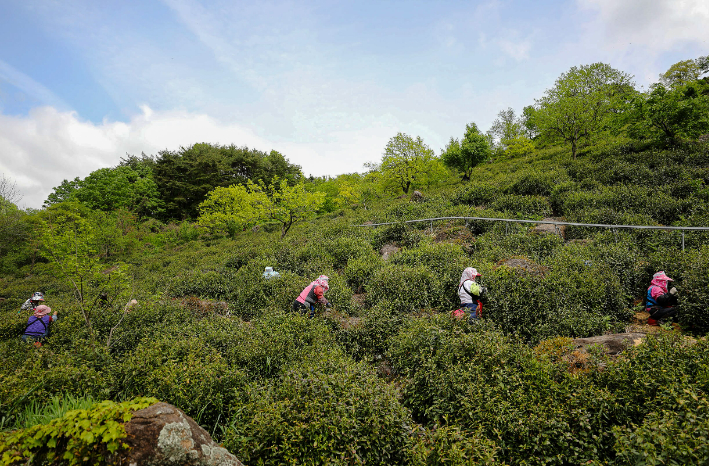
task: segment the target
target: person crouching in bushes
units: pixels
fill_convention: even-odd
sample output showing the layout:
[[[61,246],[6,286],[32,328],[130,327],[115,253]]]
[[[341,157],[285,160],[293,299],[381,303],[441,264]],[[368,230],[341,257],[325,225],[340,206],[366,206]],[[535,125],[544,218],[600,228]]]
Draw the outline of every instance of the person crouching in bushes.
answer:
[[[469,267],[463,271],[458,289],[458,293],[461,303],[462,309],[469,313],[469,322],[473,322],[481,316],[482,308],[482,304],[480,299],[487,289],[476,282],[475,279],[481,275],[475,268]]]
[[[34,311],[38,305],[44,301],[44,296],[42,292],[35,292],[32,296],[23,303],[20,310],[30,310]]]
[[[29,317],[27,325],[23,335],[21,337],[23,341],[35,341],[35,346],[41,346],[41,342],[50,334],[50,324],[58,320],[57,312],[56,311],[50,316],[51,309],[49,306],[43,305],[38,305],[34,310],[33,315]]]
[[[297,312],[304,313],[309,312],[308,317],[311,318],[314,316],[315,308],[315,304],[319,303],[323,305],[327,308],[331,308],[331,304],[324,296],[324,294],[329,288],[328,282],[329,278],[324,275],[320,275],[317,279],[310,283],[301,293],[294,302],[292,306],[292,310]]]
[[[646,310],[649,314],[648,325],[657,326],[665,320],[675,317],[677,313],[678,298],[676,297],[677,291],[673,286],[669,291],[667,283],[674,280],[666,275],[664,271],[659,271],[653,275],[651,284],[647,290],[646,299]]]

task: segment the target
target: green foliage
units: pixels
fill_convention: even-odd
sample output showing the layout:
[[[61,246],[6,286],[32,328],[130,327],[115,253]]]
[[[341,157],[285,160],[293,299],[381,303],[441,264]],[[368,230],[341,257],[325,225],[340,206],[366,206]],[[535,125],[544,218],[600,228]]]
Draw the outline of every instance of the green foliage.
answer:
[[[536,109],[534,113],[534,123],[546,137],[570,143],[572,158],[576,158],[579,143],[583,140],[595,137],[606,125],[611,115],[619,108],[626,97],[634,92],[630,76],[602,62],[578,67],[573,67],[558,78],[553,88],[546,90],[545,95],[536,101]]]
[[[266,386],[252,384],[246,388],[247,398],[239,408],[231,425],[227,431],[224,444],[245,463],[277,464],[401,464],[406,454],[406,437],[409,422],[407,412],[399,403],[395,389],[382,381],[364,363],[355,363],[334,351],[330,351],[291,367],[278,381]]]
[[[463,173],[463,180],[467,180],[471,179],[471,173],[475,167],[489,158],[491,154],[490,146],[485,135],[481,134],[475,123],[467,124],[464,136],[460,143],[458,139],[452,138],[446,147],[442,152],[441,158],[444,164],[448,167]]]
[[[465,430],[453,425],[436,425],[430,429],[424,429],[416,434],[412,443],[410,464],[420,466],[471,465],[488,465],[497,464],[496,454],[499,449],[492,440],[485,438],[480,430],[472,431]]]
[[[127,436],[123,424],[131,419],[133,411],[143,409],[157,402],[156,398],[136,398],[130,401],[119,403],[104,401],[95,405],[89,410],[84,409],[72,410],[46,424],[36,426],[8,433],[0,434],[0,449],[3,464],[11,464],[20,461],[30,461],[34,463],[55,463],[72,465],[93,464],[106,461],[120,449],[129,448],[122,440]]]
[[[710,460],[708,453],[708,402],[707,397],[700,398],[692,393],[685,393],[683,397],[676,398],[679,410],[663,410],[656,412],[650,412],[639,426],[613,427],[616,438],[615,448],[618,464],[622,465],[705,464]],[[684,406],[691,402],[692,410]],[[668,392],[666,396],[676,395]]]
[[[228,408],[231,392],[246,382],[247,376],[243,371],[230,366],[221,353],[196,336],[187,336],[177,339],[167,335],[148,339],[143,342],[128,356],[112,369],[113,393],[120,398],[127,398],[140,395],[150,395],[179,407],[189,415],[205,425],[213,426]]]
[[[502,194],[500,188],[492,184],[475,182],[460,188],[452,197],[452,203],[457,204],[466,204],[476,206],[486,206],[493,202]]]
[[[267,153],[245,147],[227,146],[200,143],[175,151],[161,151],[155,161],[154,176],[161,198],[165,203],[167,219],[197,218],[199,204],[205,200],[206,195],[216,187],[226,187],[236,183],[244,185],[248,181],[270,183],[274,177],[287,180],[292,184],[299,180],[302,176],[299,166],[291,164],[284,156],[275,151]]]
[[[630,110],[624,115],[625,121],[629,122],[628,132],[632,136],[638,138],[649,138],[663,141],[674,142],[678,139],[696,139],[703,134],[707,134],[708,124],[708,78],[666,88],[663,84],[655,84],[647,93],[639,95],[632,101]]]
[[[496,199],[490,206],[491,209],[511,214],[516,214],[520,217],[528,219],[532,217],[547,217],[551,215],[552,211],[547,198],[542,196],[529,196],[523,195],[507,194]]]
[[[658,76],[662,85],[669,87],[681,86],[699,79],[703,75],[708,73],[708,57],[707,55],[694,60],[691,59],[678,62],[673,65],[664,73]]]
[[[399,133],[390,140],[385,149],[380,166],[380,170],[386,182],[398,188],[405,194],[409,193],[410,188],[436,183],[446,175],[439,161],[435,156],[433,150],[422,141],[421,137],[417,136],[416,139],[403,133]]]

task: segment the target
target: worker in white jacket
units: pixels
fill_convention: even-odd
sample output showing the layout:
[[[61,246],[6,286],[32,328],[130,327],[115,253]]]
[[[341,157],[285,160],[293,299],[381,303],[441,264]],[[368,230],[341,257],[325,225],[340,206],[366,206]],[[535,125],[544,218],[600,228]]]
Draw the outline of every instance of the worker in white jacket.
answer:
[[[473,322],[480,317],[482,309],[482,304],[480,300],[481,296],[488,290],[476,282],[476,278],[482,276],[475,268],[469,267],[463,271],[458,289],[458,293],[460,300],[462,309],[469,313],[469,321]]]

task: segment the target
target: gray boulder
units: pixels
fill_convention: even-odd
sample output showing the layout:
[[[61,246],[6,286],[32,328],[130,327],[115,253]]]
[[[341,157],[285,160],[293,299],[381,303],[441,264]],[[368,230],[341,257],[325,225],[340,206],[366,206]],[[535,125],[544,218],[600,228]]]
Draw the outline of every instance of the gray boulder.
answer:
[[[160,402],[142,410],[136,411],[131,419],[124,426],[128,436],[124,441],[131,448],[121,455],[119,463],[134,466],[166,466],[171,465],[198,466],[244,466],[236,457],[213,441],[208,433],[181,410],[167,403]]]

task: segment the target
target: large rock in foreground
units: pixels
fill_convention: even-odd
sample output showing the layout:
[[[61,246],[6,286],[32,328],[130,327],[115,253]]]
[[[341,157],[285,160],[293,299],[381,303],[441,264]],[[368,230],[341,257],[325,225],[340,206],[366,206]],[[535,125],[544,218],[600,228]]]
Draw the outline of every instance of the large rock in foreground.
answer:
[[[121,464],[140,466],[186,465],[214,466],[218,465],[233,466],[243,466],[239,460],[225,449],[214,442],[208,433],[181,410],[167,403],[161,402],[135,412],[132,418],[124,426],[128,436],[124,441],[131,447],[126,453],[126,457],[121,459]]]

